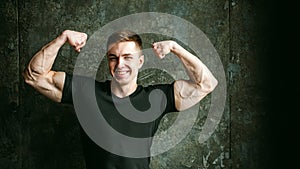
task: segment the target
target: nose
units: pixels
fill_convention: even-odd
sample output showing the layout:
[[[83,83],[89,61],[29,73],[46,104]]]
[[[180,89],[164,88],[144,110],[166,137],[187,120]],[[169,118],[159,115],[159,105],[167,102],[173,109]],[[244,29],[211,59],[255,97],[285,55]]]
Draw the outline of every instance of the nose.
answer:
[[[118,57],[117,67],[120,68],[124,66],[124,59],[122,57]]]

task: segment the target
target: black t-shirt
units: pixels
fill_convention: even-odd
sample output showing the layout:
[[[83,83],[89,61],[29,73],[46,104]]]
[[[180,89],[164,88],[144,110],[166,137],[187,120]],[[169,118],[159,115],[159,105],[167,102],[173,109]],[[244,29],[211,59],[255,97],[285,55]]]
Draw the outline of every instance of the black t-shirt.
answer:
[[[80,93],[81,99],[89,99],[91,94],[85,91],[90,88],[90,84],[94,83],[96,100],[99,108],[104,118],[110,126],[120,133],[127,136],[137,138],[144,138],[153,137],[158,127],[160,121],[165,114],[171,112],[176,112],[174,94],[174,84],[168,84],[152,85],[145,87],[139,85],[134,93],[127,97],[123,98],[119,98],[112,94],[110,88],[110,81],[98,82],[91,78],[76,76],[76,80],[72,82],[73,76],[67,73],[63,90],[62,103],[72,104],[73,100],[72,98],[74,93]],[[97,145],[82,129],[81,132],[83,147],[87,169],[149,169],[150,157],[140,158],[133,158],[125,157],[112,153]],[[166,95],[162,96],[159,94],[152,96],[157,104],[155,106],[155,110],[161,111],[154,120],[141,122],[137,121],[133,121],[123,116],[117,109],[118,105],[127,104],[124,100],[129,98],[131,105],[139,112],[144,112],[150,109],[151,105],[149,100],[149,96],[152,91],[157,89],[159,89]],[[126,147],[122,147],[122,140],[118,140],[113,142],[117,146],[126,149]],[[144,145],[150,155],[150,149],[151,143]]]

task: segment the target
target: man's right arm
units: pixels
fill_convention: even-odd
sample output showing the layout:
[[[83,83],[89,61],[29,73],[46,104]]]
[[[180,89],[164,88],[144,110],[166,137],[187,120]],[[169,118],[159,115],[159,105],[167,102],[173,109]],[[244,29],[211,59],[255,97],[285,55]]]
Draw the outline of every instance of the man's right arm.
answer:
[[[38,52],[33,56],[23,73],[23,75],[25,82],[34,88],[39,92],[54,101],[60,102],[62,98],[62,92],[64,84],[65,76],[65,72],[55,71],[51,70],[56,57],[60,48],[67,42],[78,52],[80,52],[80,50],[85,44],[88,36],[84,33],[74,31],[66,30],[62,34],[45,46]]]

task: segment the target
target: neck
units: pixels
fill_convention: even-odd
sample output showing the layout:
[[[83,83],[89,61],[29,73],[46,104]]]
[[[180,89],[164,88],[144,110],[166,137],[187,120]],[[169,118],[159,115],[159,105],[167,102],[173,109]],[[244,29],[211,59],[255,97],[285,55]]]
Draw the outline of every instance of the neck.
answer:
[[[116,96],[120,98],[123,98],[128,96],[134,92],[137,88],[138,85],[137,85],[136,81],[132,83],[126,84],[120,84],[118,83],[114,80],[112,80],[111,83],[111,92]]]

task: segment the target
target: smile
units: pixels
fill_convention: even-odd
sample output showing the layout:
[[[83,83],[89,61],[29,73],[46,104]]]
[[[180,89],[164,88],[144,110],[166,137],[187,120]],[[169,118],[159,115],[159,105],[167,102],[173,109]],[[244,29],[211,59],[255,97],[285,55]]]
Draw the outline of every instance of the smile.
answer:
[[[119,76],[123,76],[130,72],[129,70],[121,70],[123,71],[117,70],[119,71],[115,71],[115,75]]]
[[[123,75],[129,72],[130,71],[117,71],[116,73],[119,75]]]

